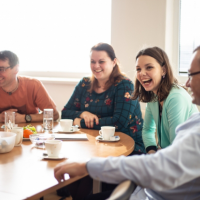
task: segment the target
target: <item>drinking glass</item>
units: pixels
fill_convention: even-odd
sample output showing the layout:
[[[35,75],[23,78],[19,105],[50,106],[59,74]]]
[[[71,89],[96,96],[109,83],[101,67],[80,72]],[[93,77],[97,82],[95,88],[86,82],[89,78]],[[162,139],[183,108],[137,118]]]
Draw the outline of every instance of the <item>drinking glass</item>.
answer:
[[[5,129],[3,130],[8,131],[11,129],[15,126],[15,112],[5,112]]]
[[[43,127],[45,131],[52,131],[53,127],[53,109],[44,109],[43,114]]]

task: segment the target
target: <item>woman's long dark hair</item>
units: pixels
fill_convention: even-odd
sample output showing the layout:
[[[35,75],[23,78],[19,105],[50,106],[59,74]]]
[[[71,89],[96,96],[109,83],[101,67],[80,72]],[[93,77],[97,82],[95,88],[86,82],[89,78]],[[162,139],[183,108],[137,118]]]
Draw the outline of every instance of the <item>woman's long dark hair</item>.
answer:
[[[118,60],[108,80],[105,85],[104,89],[107,90],[110,86],[115,84],[115,82],[123,79],[124,75],[121,71],[120,68]],[[99,43],[97,44],[91,48],[91,52],[94,51],[105,51],[108,55],[112,61],[116,58],[114,50],[112,46],[106,43]],[[99,87],[97,79],[96,79],[93,74],[90,79],[90,87],[88,91],[91,92],[96,88],[98,88]]]
[[[132,99],[137,99],[142,102],[160,101],[160,102],[166,99],[169,94],[170,91],[173,86],[177,86],[178,85],[178,81],[177,80],[174,76],[172,70],[167,54],[161,49],[158,47],[152,47],[141,50],[138,54],[137,53],[136,60],[141,56],[144,55],[149,56],[153,58],[159,63],[160,67],[165,67],[166,69],[166,71],[165,78],[162,78],[159,86],[157,92],[157,96],[151,91],[146,91],[144,88],[136,78],[135,85],[135,89],[133,94]]]

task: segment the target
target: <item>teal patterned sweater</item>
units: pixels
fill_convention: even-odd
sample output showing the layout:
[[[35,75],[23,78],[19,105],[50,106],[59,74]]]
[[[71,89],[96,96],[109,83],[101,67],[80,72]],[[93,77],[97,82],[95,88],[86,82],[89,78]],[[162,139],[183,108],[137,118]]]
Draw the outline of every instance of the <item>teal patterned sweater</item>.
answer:
[[[67,103],[64,107],[62,111],[62,119],[72,119],[79,118],[82,112],[87,111],[92,113],[98,116],[99,120],[98,126],[94,121],[94,125],[93,129],[100,130],[100,126],[115,126],[116,130],[124,133],[128,135],[134,139],[135,143],[135,147],[134,151],[144,152],[145,154],[145,149],[142,138],[142,133],[143,121],[140,106],[138,100],[131,100],[130,97],[134,90],[134,86],[131,80],[125,77],[120,81],[117,82],[104,92],[99,94],[94,91],[92,93],[88,92],[89,87],[90,83],[90,79],[86,77],[81,80],[77,85],[71,97]],[[83,118],[81,121],[81,128],[87,128]]]

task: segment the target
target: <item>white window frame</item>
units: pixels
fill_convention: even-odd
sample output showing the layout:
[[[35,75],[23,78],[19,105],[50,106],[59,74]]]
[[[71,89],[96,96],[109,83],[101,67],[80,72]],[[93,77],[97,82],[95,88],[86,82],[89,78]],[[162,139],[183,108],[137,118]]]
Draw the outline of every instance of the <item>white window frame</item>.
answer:
[[[180,11],[180,0],[167,0],[166,3],[166,29],[165,34],[166,32],[165,41],[165,50],[169,56],[170,63],[172,64],[173,70],[174,73],[178,80],[181,84],[185,84],[188,79],[188,77],[187,73],[181,73],[179,72],[179,68],[180,62],[179,64],[180,55],[180,51],[179,47],[180,41]]]

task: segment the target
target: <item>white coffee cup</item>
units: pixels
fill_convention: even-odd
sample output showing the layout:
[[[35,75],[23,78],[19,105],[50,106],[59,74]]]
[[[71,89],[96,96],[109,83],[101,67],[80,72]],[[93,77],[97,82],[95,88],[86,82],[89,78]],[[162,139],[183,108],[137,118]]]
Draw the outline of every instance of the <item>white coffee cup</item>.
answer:
[[[102,137],[104,140],[110,140],[110,137],[114,136],[115,132],[115,127],[109,126],[102,126],[100,131],[99,132],[99,133]]]
[[[23,127],[13,127],[11,131],[12,132],[16,133],[15,144],[15,146],[21,146],[23,138]]]
[[[62,145],[62,141],[60,140],[46,140],[45,143],[45,148],[47,151],[49,157],[58,157],[60,153]]]
[[[73,120],[71,119],[61,119],[60,121],[60,125],[62,129],[62,131],[70,132],[72,129]]]

